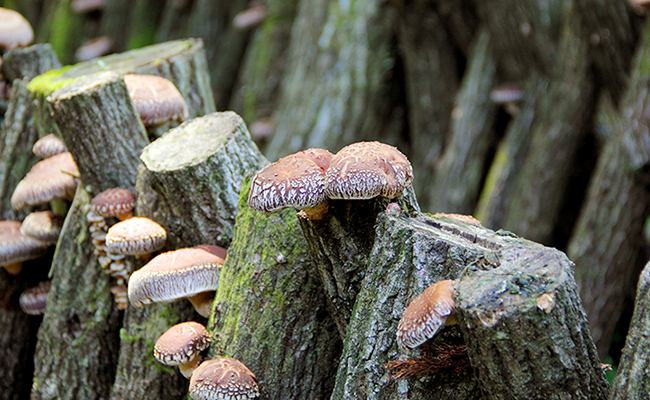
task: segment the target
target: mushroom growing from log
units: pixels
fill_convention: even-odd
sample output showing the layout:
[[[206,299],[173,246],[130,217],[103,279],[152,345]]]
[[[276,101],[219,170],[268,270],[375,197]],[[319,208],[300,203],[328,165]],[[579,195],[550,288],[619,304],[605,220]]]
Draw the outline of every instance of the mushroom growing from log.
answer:
[[[42,281],[37,286],[29,288],[22,292],[19,299],[19,303],[22,310],[29,315],[40,315],[44,313],[46,309],[47,298],[49,294],[51,286],[51,281]]]
[[[236,359],[232,358],[220,358],[220,359],[204,361],[194,372],[190,380],[189,393],[193,400],[244,400],[259,398],[259,389],[255,381],[255,376],[243,363]]]
[[[341,149],[331,160],[325,175],[325,191],[328,198],[333,199],[344,199],[348,200],[369,199],[379,196],[383,196],[392,199],[398,197],[413,181],[413,169],[406,156],[395,147],[378,142],[357,142],[349,145]]]
[[[124,220],[133,216],[133,210],[135,206],[135,194],[130,190],[122,188],[110,188],[99,193],[90,201],[90,210],[101,217],[105,218],[114,216],[121,220]]]
[[[15,11],[5,8],[0,8],[0,49],[11,49],[19,47],[24,47],[29,45],[33,42],[34,36],[34,32],[30,24],[22,15]]]
[[[186,102],[174,84],[170,80],[157,76],[151,75],[125,74],[124,80],[133,104],[143,123],[147,128],[159,126],[171,121],[184,122],[188,117],[189,111]]]
[[[299,215],[309,219],[319,220],[327,210],[327,198],[325,194],[325,172],[333,156],[328,150],[318,149],[310,149],[284,157],[259,171],[253,179],[248,199],[248,203],[251,208],[265,214],[276,212],[286,208],[294,208],[302,211]]]
[[[137,308],[153,302],[172,302],[184,298],[188,298],[198,313],[205,318],[209,317],[212,301],[219,282],[219,273],[227,254],[226,250],[220,247],[212,245],[202,245],[194,247],[178,249],[160,254],[152,259],[143,267],[132,274],[128,283],[128,297],[131,304]]]
[[[20,231],[24,235],[51,244],[55,244],[57,241],[63,225],[64,217],[56,214],[51,211],[36,211],[38,212],[33,212],[26,216],[22,223]]]
[[[153,353],[154,357],[162,364],[179,367],[179,371],[188,379],[191,377],[194,371],[203,360],[201,352],[208,348],[211,340],[210,335],[206,328],[202,324],[192,321],[177,324],[168,329],[164,334],[159,337],[154,346]]]
[[[17,221],[0,221],[0,266],[4,267],[9,274],[15,275],[19,274],[22,268],[22,262],[38,258],[44,255],[48,249],[48,244],[39,240],[24,235],[20,232],[21,222]]]
[[[16,210],[20,210],[26,207],[47,203],[55,199],[62,199],[71,200],[74,196],[77,185],[77,179],[79,172],[70,152],[64,152],[45,159],[35,164],[23,179],[19,182],[14,191],[11,198],[11,206]]]
[[[53,134],[49,134],[37,140],[34,144],[32,148],[32,152],[38,157],[44,159],[59,154],[63,153],[68,151],[66,146],[62,139]]]
[[[442,280],[431,285],[421,294],[412,301],[404,312],[397,328],[397,342],[399,347],[403,348],[407,347],[412,349],[417,347],[433,337],[440,329],[444,325],[452,324],[457,322],[454,312],[454,301],[452,297],[454,292],[454,280]]]
[[[167,237],[166,230],[158,223],[146,217],[132,217],[114,225],[109,228],[105,239],[108,252],[115,254],[140,256],[150,254],[162,248],[165,244]]]

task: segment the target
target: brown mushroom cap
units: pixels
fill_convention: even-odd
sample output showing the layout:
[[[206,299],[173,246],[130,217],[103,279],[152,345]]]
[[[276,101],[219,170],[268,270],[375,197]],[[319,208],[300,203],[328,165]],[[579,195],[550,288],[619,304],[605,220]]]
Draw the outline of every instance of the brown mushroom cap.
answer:
[[[248,199],[248,203],[251,208],[263,213],[272,213],[288,207],[292,207],[301,210],[315,208],[327,201],[325,193],[325,172],[333,155],[329,151],[321,149],[309,149],[285,157],[259,171],[253,179]]]
[[[32,148],[33,153],[38,157],[43,158],[47,158],[59,154],[66,152],[67,148],[64,142],[54,134],[49,134],[37,140],[34,144]]]
[[[73,198],[77,184],[76,177],[80,174],[70,152],[65,152],[45,159],[35,164],[24,178],[20,181],[15,189],[11,199],[12,207],[16,210],[20,210],[28,206],[32,206],[46,203],[54,199],[61,198],[65,198],[69,199]]]
[[[24,235],[20,232],[21,223],[17,221],[0,221],[0,266],[7,267],[17,263],[38,258],[42,256],[46,253],[48,245],[44,242]],[[18,273],[19,269],[14,271],[7,269],[11,273]]]
[[[233,358],[219,358],[221,359],[204,361],[194,372],[190,380],[189,393],[194,400],[244,400],[257,398],[260,396],[258,387],[255,381],[255,375],[241,362]]]
[[[75,53],[75,59],[79,62],[87,61],[106,55],[110,53],[113,46],[113,41],[107,36],[101,36],[86,41],[79,47]]]
[[[33,212],[26,216],[21,226],[21,232],[23,235],[37,239],[47,243],[54,243],[57,241],[63,225],[64,219],[62,216],[54,214],[52,211],[39,211],[37,212]]]
[[[447,321],[454,309],[454,301],[452,297],[454,290],[454,281],[450,280],[445,280],[434,283],[412,301],[404,312],[397,328],[397,342],[399,347],[415,348],[432,338]]]
[[[217,290],[220,270],[224,262],[226,251],[218,246],[204,245],[188,248],[184,248],[160,254],[152,259],[143,267],[132,274],[129,280],[128,287],[129,302],[137,308],[153,302],[170,302],[196,295],[203,292]]]
[[[32,43],[34,38],[34,32],[30,24],[22,15],[15,11],[5,8],[0,8],[0,48],[12,49],[18,47],[23,47]]]
[[[37,286],[26,289],[21,295],[19,299],[19,303],[22,310],[29,315],[40,315],[44,313],[46,309],[46,304],[51,285],[51,281],[43,281]]]
[[[202,359],[200,352],[206,349],[210,343],[210,334],[203,325],[193,321],[189,321],[174,325],[158,338],[154,346],[153,355],[160,363],[173,366],[179,366],[180,371],[186,378],[190,378],[192,374]]]
[[[110,188],[96,195],[90,202],[90,209],[97,215],[104,217],[108,217],[119,216],[132,213],[135,206],[135,194],[130,190],[122,188]]]
[[[176,121],[181,122],[188,118],[189,111],[186,102],[176,87],[170,80],[154,75],[148,75],[126,74],[123,78],[134,106],[145,126],[150,127],[158,126],[170,121]]]
[[[325,183],[326,195],[332,199],[370,199],[380,195],[392,199],[402,194],[403,190],[409,186],[413,179],[413,171],[410,162],[398,149],[392,146],[378,142],[358,142],[347,146],[340,150],[331,160],[326,172]]]
[[[160,249],[164,246],[167,236],[165,229],[158,223],[148,218],[142,217],[132,217],[116,224],[110,227],[106,235],[105,242],[108,251],[114,254],[137,255],[148,254]]]

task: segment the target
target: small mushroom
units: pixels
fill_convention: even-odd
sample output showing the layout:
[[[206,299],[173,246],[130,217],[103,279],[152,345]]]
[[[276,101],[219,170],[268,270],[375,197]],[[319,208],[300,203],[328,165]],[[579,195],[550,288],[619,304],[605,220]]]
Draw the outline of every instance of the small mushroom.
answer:
[[[490,93],[490,99],[495,103],[503,106],[506,111],[511,115],[514,115],[518,113],[519,109],[518,103],[522,101],[525,97],[525,92],[517,83],[503,83],[494,88]]]
[[[378,142],[357,142],[349,145],[341,149],[337,154],[333,156],[327,169],[325,179],[325,193],[331,199],[344,199],[348,200],[361,199],[370,199],[381,195],[392,200],[402,194],[403,190],[410,186],[413,179],[413,170],[408,158],[395,147]]]
[[[258,398],[260,396],[259,389],[255,381],[255,376],[243,363],[236,359],[232,358],[220,358],[220,359],[204,361],[193,373],[190,380],[189,393],[193,400],[245,400]]]
[[[96,195],[90,202],[90,209],[94,214],[105,218],[110,217],[116,217],[121,220],[127,219],[133,216],[133,210],[135,206],[135,194],[130,190],[122,188],[110,188]]]
[[[105,0],[74,0],[70,3],[70,7],[73,12],[77,14],[82,14],[100,11],[104,10],[105,4]]]
[[[109,228],[105,238],[105,244],[109,253],[124,255],[143,255],[150,254],[162,248],[165,244],[167,237],[165,229],[158,223],[148,218],[142,217],[133,217],[117,223]]]
[[[263,4],[255,4],[244,10],[236,14],[233,19],[233,28],[240,30],[247,30],[255,28],[263,22],[267,15],[267,7]]]
[[[456,318],[454,312],[454,301],[452,297],[454,292],[454,281],[450,280],[442,280],[431,285],[421,294],[412,301],[404,312],[397,327],[397,343],[400,348],[416,348],[434,336],[442,326],[456,323]]]
[[[53,134],[49,134],[37,140],[33,145],[32,150],[35,155],[40,158],[46,158],[51,157],[55,155],[67,152],[67,148],[63,140],[59,138]]]
[[[282,209],[291,207],[303,211],[303,215],[310,219],[320,219],[327,210],[327,198],[325,194],[325,172],[333,155],[329,151],[321,149],[310,149],[287,156],[264,168],[257,173],[252,182],[248,199],[248,203],[251,208],[265,214],[276,212]]]
[[[21,226],[21,233],[26,236],[34,238],[52,245],[57,241],[63,225],[64,219],[62,216],[56,214],[51,211],[36,211],[38,212],[33,212],[26,216]]]
[[[19,299],[19,303],[22,310],[29,315],[40,315],[44,313],[46,309],[47,298],[49,294],[51,286],[51,281],[42,281],[37,286],[29,288],[22,292]]]
[[[29,45],[33,42],[34,36],[34,32],[30,24],[22,15],[15,11],[5,8],[0,8],[0,49],[11,49],[19,47],[24,47]]]
[[[128,295],[130,303],[137,308],[153,302],[172,302],[186,297],[191,301],[198,313],[204,317],[209,317],[213,294],[217,290],[219,279],[219,273],[227,254],[226,250],[220,247],[211,245],[203,245],[194,247],[178,249],[160,254],[152,259],[143,267],[132,274],[128,283]]]
[[[474,217],[470,215],[461,214],[453,213],[436,213],[432,215],[435,217],[445,217],[449,218],[468,224],[482,227],[482,223]]]
[[[110,53],[113,46],[113,41],[107,36],[101,36],[86,41],[79,47],[75,53],[75,57],[78,62],[88,61],[108,54]]]
[[[48,247],[47,243],[41,241],[24,235],[20,232],[21,222],[17,221],[0,221],[0,266],[4,267],[9,274],[15,275],[19,274],[22,268],[22,262],[38,258],[42,256],[46,253]]]
[[[79,176],[79,172],[70,152],[65,152],[45,159],[35,164],[24,178],[19,182],[14,191],[11,198],[11,205],[16,210],[20,210],[26,207],[47,203],[55,199],[64,199],[71,200],[74,196],[77,184],[76,178]]]
[[[194,371],[203,360],[200,353],[208,347],[210,343],[210,335],[206,328],[200,323],[190,321],[174,325],[158,338],[154,346],[153,353],[154,357],[162,364],[173,366],[178,366],[180,371],[185,377],[189,379]]]
[[[151,75],[125,74],[124,78],[131,100],[143,123],[147,128],[159,126],[171,121],[182,122],[188,118],[189,111],[186,102],[174,84],[170,80],[157,76]]]

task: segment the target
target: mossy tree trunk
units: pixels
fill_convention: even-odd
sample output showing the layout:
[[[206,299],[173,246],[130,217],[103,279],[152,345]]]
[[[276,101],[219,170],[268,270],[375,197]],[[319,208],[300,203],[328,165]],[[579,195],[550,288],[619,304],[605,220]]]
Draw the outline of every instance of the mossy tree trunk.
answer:
[[[18,212],[12,209],[10,199],[17,184],[38,160],[31,151],[33,145],[39,136],[33,120],[34,107],[32,103],[33,97],[26,88],[29,79],[52,68],[60,66],[59,62],[49,45],[37,45],[22,49],[16,49],[3,54],[3,74],[13,81],[12,88],[13,94],[0,131],[0,211],[2,219],[17,220],[21,219],[27,214],[26,210]],[[3,361],[0,365],[0,399],[21,399],[29,396],[33,372],[33,355],[36,344],[36,334],[41,318],[26,315],[18,306],[18,299],[22,291],[27,287],[37,284],[40,279],[45,279],[49,267],[47,259],[33,262],[24,266],[26,272],[16,277],[11,276],[2,268],[0,272],[0,293],[2,293],[0,309],[0,322],[5,329],[0,330],[0,356]]]
[[[650,194],[650,175],[648,171],[650,160],[650,147],[647,140],[650,121],[648,117],[650,73],[646,58],[650,55],[650,26],[646,25],[645,40],[637,55],[628,91],[621,103],[621,116],[611,115],[612,133],[599,159],[590,187],[568,250],[569,254],[577,264],[576,273],[585,307],[589,316],[595,340],[602,355],[607,354],[614,334],[615,322],[623,312],[625,301],[633,296],[632,291],[644,260],[640,258],[645,245],[643,235],[645,220],[650,213],[647,198]]]

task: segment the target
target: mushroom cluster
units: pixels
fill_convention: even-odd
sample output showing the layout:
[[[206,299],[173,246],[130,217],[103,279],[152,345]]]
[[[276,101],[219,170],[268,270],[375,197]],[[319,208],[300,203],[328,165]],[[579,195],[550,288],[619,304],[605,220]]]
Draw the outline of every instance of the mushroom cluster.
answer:
[[[382,196],[393,199],[401,195],[405,189],[409,187],[413,179],[412,167],[406,156],[393,146],[378,142],[357,142],[344,147],[335,155],[324,149],[309,149],[285,157],[259,171],[252,181],[248,202],[250,207],[262,213],[271,213],[287,208],[294,208],[300,211],[299,215],[305,218],[316,220],[321,219],[328,209],[328,199],[361,200]]]

